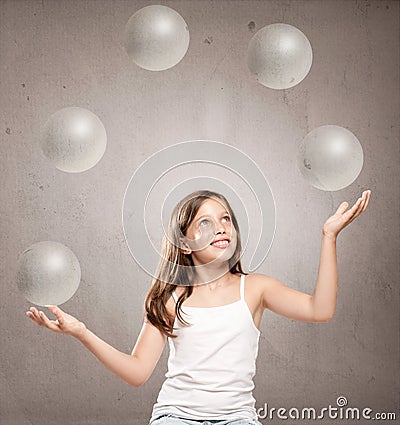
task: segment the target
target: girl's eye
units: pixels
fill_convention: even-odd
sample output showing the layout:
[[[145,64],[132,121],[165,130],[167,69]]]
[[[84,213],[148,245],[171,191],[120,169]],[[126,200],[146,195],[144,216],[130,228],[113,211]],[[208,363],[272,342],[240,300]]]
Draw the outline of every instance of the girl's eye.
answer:
[[[227,221],[225,222],[230,222],[230,217],[229,216],[225,216],[224,218],[223,216],[223,220]]]
[[[201,226],[199,227],[204,227],[208,226],[210,222],[208,221],[210,220],[204,219],[202,220],[201,220],[199,224]]]

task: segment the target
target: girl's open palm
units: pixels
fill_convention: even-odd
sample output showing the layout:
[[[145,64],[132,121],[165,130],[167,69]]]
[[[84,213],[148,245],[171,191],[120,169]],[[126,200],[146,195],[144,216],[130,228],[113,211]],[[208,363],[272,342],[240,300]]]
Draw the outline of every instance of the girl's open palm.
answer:
[[[26,312],[26,315],[39,325],[47,328],[57,333],[67,334],[78,338],[83,335],[86,329],[85,324],[79,321],[74,317],[68,314],[63,311],[57,306],[47,306],[50,311],[56,316],[57,320],[51,320],[47,317],[43,311],[38,311],[35,307],[31,307],[30,311]]]
[[[349,224],[357,217],[367,208],[370,198],[371,191],[368,190],[363,192],[362,196],[357,200],[353,207],[347,210],[349,204],[346,202],[341,203],[335,214],[330,217],[325,223],[323,229],[324,234],[331,237],[336,238],[340,231]]]

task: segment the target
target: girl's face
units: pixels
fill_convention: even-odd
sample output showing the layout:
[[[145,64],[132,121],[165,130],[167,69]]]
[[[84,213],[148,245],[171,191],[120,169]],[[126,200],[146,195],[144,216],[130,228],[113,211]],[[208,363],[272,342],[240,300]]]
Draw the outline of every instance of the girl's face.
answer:
[[[234,255],[237,240],[236,235],[236,231],[231,221],[231,217],[229,212],[225,205],[219,200],[209,198],[203,202],[194,218],[187,229],[186,236],[183,241],[184,242],[183,251],[186,255],[191,253],[194,265],[206,264],[215,261],[219,263],[228,261]]]

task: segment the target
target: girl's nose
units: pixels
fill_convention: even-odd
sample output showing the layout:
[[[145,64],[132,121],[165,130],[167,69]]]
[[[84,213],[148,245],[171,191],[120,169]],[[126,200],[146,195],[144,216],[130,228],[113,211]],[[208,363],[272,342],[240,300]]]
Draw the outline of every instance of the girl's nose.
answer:
[[[217,223],[216,226],[216,234],[221,233],[226,233],[226,231],[225,226],[221,223]]]

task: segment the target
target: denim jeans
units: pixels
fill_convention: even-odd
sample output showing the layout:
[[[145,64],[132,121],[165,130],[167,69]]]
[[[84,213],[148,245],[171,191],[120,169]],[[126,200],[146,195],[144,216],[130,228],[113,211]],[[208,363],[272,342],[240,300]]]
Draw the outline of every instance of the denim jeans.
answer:
[[[259,421],[250,419],[224,420],[202,420],[184,419],[172,414],[168,414],[157,418],[148,424],[151,425],[213,425],[211,424],[220,425],[262,425]]]

